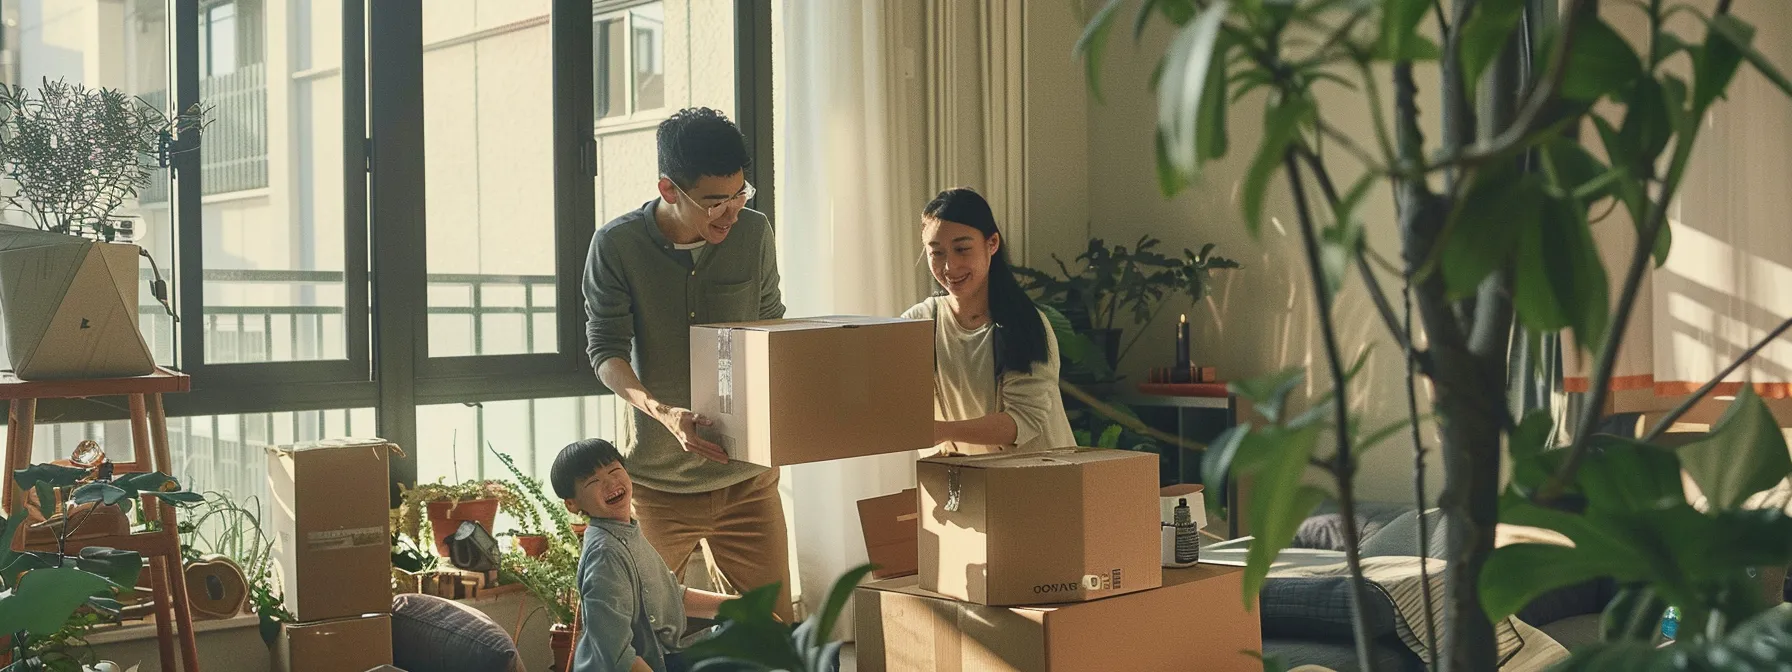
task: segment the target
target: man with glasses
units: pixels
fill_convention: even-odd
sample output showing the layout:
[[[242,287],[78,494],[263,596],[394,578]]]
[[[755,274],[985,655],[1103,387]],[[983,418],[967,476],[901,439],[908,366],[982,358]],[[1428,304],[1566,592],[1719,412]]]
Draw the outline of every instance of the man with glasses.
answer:
[[[789,596],[787,536],[776,470],[729,461],[723,449],[699,434],[712,421],[690,411],[689,329],[692,325],[782,318],[785,312],[780,292],[773,231],[765,215],[745,207],[755,190],[744,178],[751,161],[741,131],[722,114],[708,108],[690,108],[674,114],[658,128],[659,197],[603,226],[593,235],[582,285],[588,318],[588,356],[603,385],[635,408],[633,440],[626,460],[635,485],[635,511],[642,533],[681,579],[688,559],[705,539],[715,566],[738,592],[777,582],[783,586],[777,614],[793,623]]]

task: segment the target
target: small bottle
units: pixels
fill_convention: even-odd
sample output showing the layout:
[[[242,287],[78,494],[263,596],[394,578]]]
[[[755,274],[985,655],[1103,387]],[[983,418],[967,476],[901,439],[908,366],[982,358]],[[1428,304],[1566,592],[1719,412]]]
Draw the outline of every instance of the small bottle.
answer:
[[[1185,498],[1181,498],[1174,510],[1174,523],[1176,530],[1175,559],[1178,564],[1193,564],[1198,562],[1200,541],[1198,529],[1192,520],[1191,513]]]
[[[1676,640],[1678,627],[1679,615],[1677,607],[1670,606],[1665,613],[1661,623],[1661,633],[1664,639],[1671,641]]]

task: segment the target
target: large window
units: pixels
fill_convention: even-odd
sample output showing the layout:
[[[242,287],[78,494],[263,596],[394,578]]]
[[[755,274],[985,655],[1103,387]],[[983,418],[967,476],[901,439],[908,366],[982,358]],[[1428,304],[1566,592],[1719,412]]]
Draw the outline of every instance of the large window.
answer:
[[[150,250],[174,287],[180,321],[160,312],[145,286],[140,318],[159,361],[193,374],[193,392],[167,396],[177,474],[195,489],[260,494],[264,445],[343,435],[382,435],[405,448],[393,471],[399,480],[498,474],[486,446],[510,453],[543,475],[558,448],[579,437],[624,438],[627,408],[602,392],[585,359],[580,273],[591,233],[599,223],[655,197],[654,127],[674,109],[701,104],[737,114],[737,92],[736,44],[735,2],[602,0],[21,0],[0,3],[4,37],[0,79],[32,86],[47,76],[120,89],[166,111],[198,102],[210,112],[204,132],[175,139],[179,151],[129,211],[138,242]],[[86,404],[38,433],[38,458],[57,456],[88,435],[121,450],[129,443],[119,404]]]

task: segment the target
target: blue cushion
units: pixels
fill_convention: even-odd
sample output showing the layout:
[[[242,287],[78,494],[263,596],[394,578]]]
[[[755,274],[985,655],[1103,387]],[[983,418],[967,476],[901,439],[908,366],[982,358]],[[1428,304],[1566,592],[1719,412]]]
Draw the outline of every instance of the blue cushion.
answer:
[[[426,670],[434,672],[509,672],[518,658],[518,651],[510,636],[494,621],[483,613],[454,601],[423,594],[403,594],[393,598],[392,630],[395,666],[407,670]]]

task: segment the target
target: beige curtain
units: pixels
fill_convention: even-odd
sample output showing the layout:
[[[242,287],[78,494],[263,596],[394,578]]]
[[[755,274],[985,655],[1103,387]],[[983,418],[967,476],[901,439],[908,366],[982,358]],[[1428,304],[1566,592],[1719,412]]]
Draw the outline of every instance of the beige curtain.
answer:
[[[1792,314],[1792,100],[1745,63],[1730,87],[1727,100],[1717,103],[1704,119],[1692,162],[1670,218],[1674,247],[1666,265],[1648,275],[1612,384],[1613,390],[1652,390],[1659,396],[1686,395],[1710,379]],[[1715,394],[1733,394],[1749,382],[1764,398],[1792,397],[1792,333],[1782,336],[1724,382]],[[1755,47],[1784,71],[1792,71],[1792,2],[1736,2],[1735,12],[1757,28]],[[1635,234],[1629,219],[1620,212],[1595,227],[1615,298]],[[1641,46],[1645,28],[1641,12],[1625,5],[1606,12],[1607,20]],[[1568,353],[1567,392],[1586,392],[1592,362],[1586,354]],[[1703,37],[1703,28],[1679,22],[1675,27],[1691,38]]]

